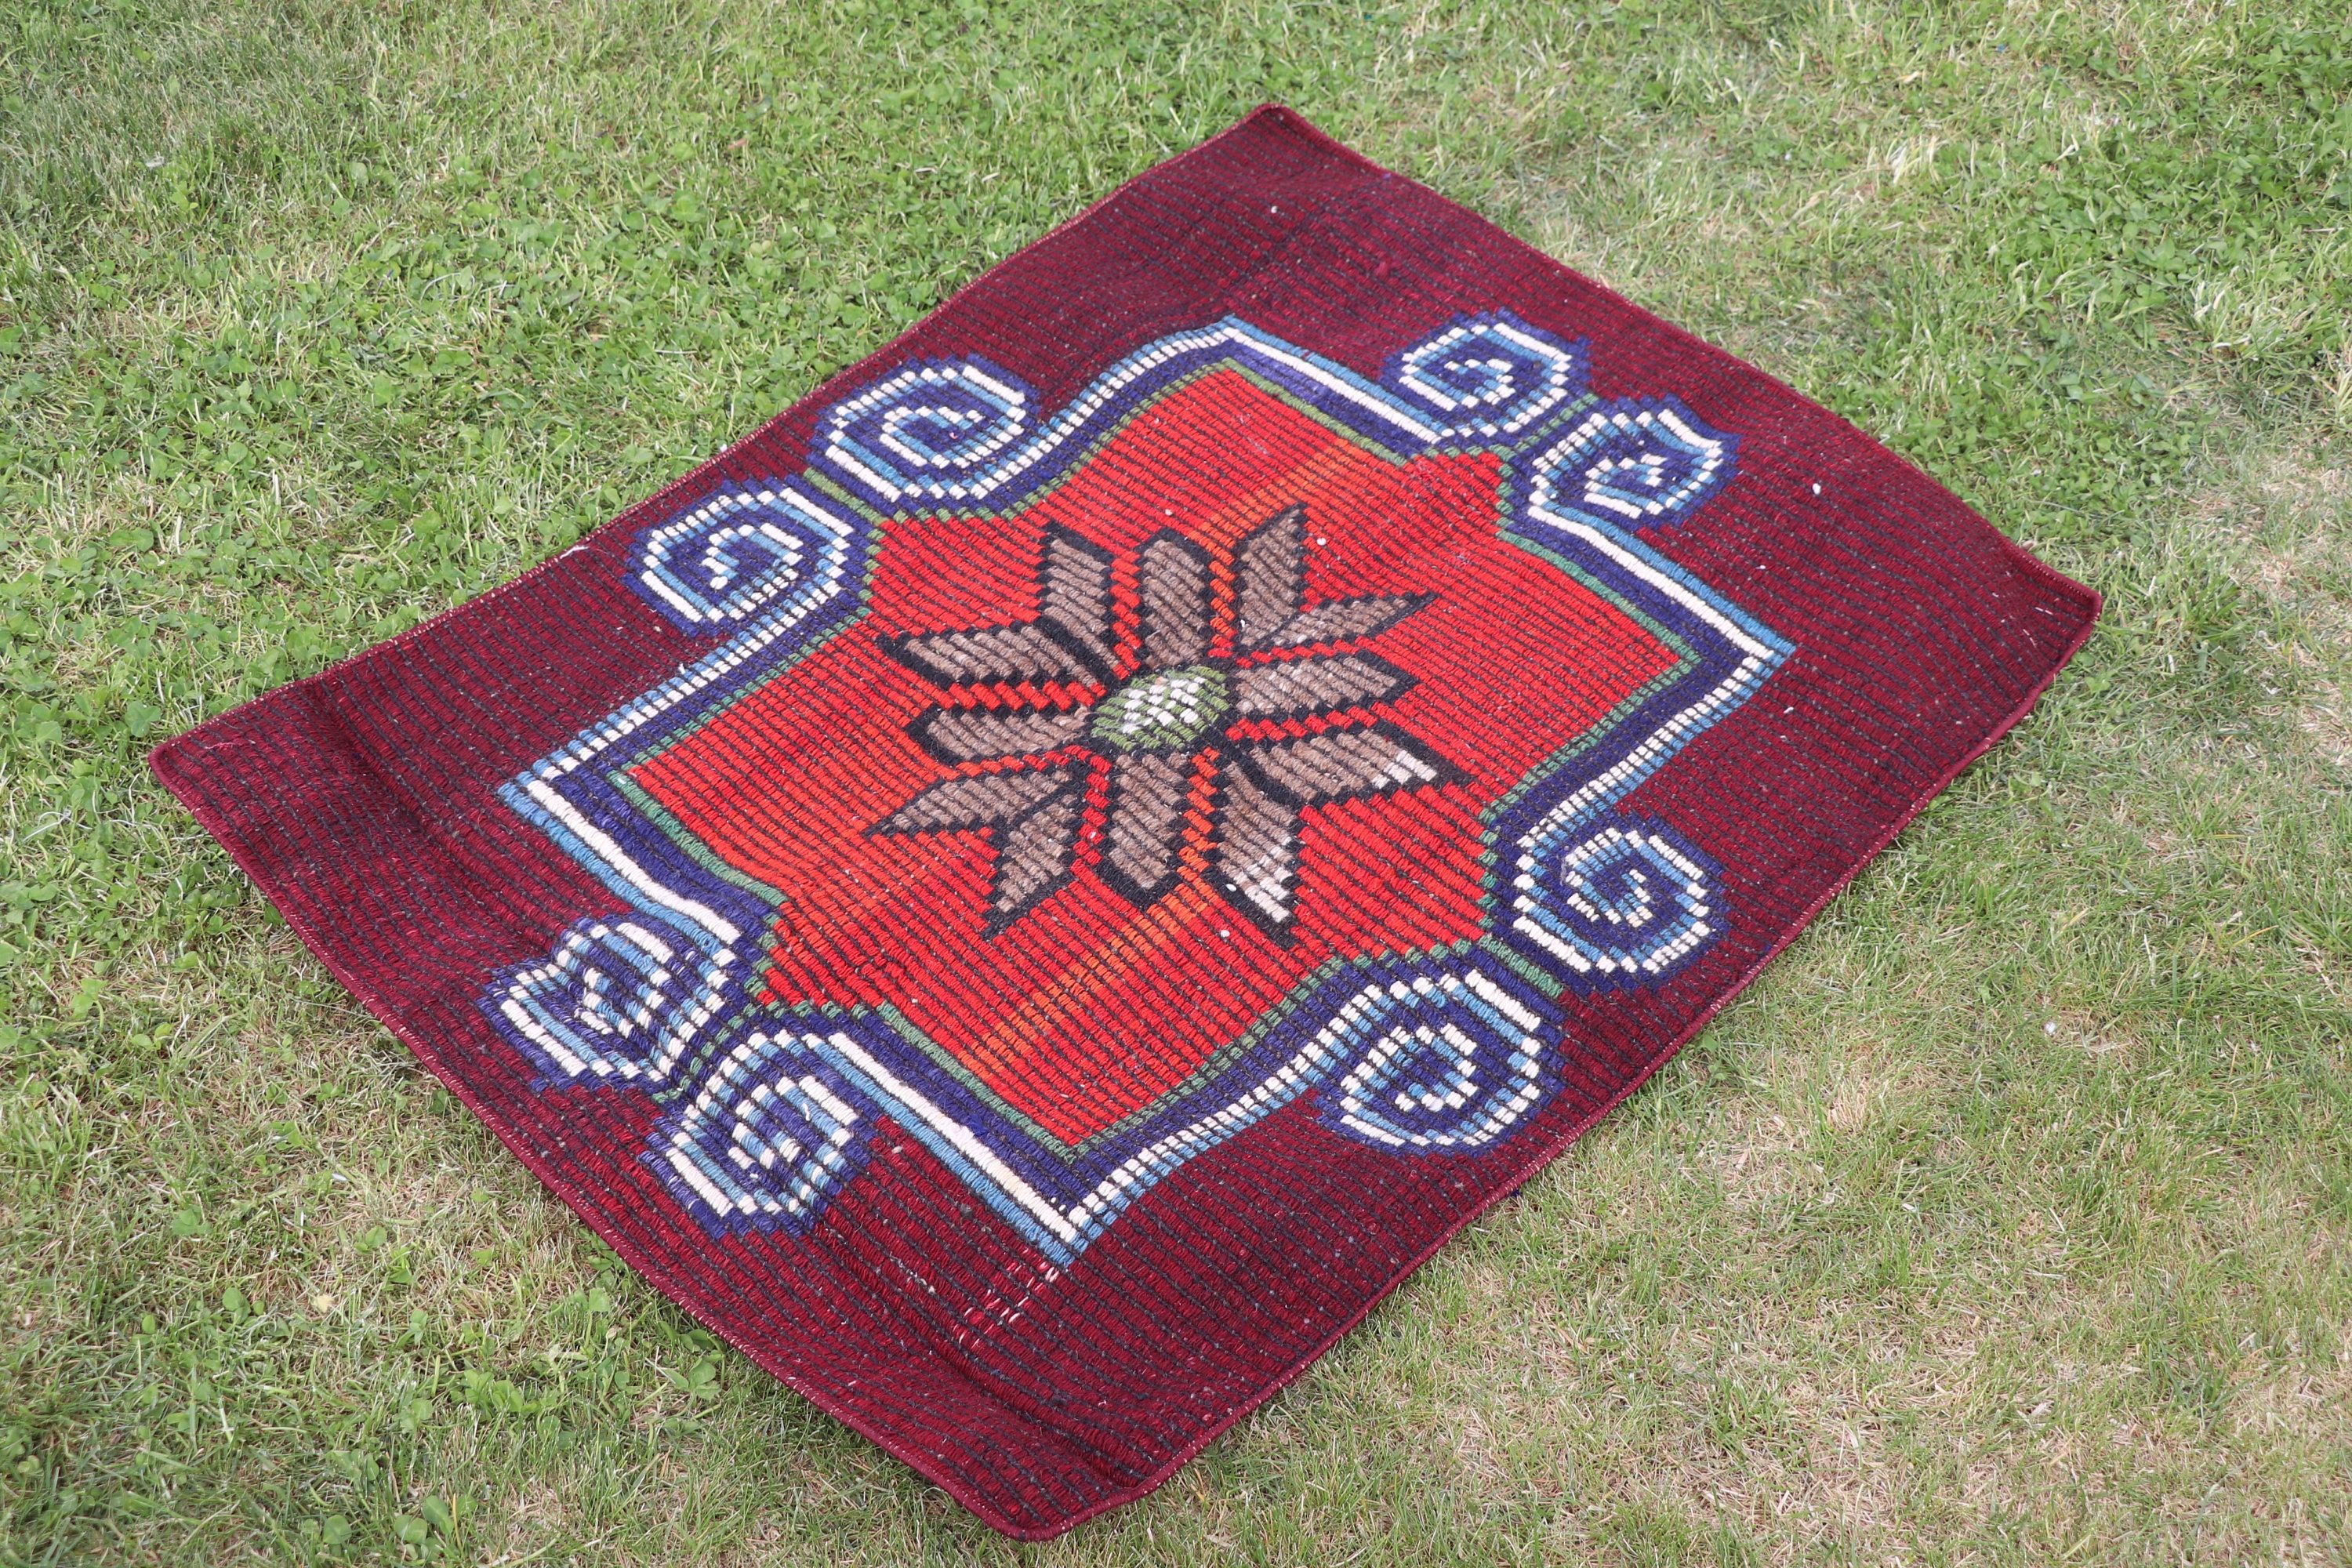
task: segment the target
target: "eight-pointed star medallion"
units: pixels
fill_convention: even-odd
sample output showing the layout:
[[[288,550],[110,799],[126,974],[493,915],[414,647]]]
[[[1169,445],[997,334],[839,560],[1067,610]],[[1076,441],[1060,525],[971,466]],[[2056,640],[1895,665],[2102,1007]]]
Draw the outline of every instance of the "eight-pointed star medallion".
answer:
[[[1425,595],[1373,595],[1306,603],[1306,509],[1292,505],[1251,531],[1223,561],[1171,528],[1154,534],[1137,550],[1133,637],[1121,638],[1112,555],[1058,524],[1045,531],[1037,570],[1038,615],[1026,621],[890,637],[884,651],[928,680],[965,700],[927,709],[908,727],[928,753],[959,771],[925,787],[872,830],[889,834],[987,832],[995,853],[987,929],[1001,931],[1070,880],[1078,864],[1092,775],[1107,773],[1106,816],[1094,872],[1139,909],[1151,906],[1183,880],[1188,838],[1202,850],[1211,886],[1270,933],[1286,934],[1297,916],[1302,812],[1330,802],[1430,787],[1463,777],[1454,765],[1391,721],[1366,712],[1409,689],[1413,678],[1361,647],[1425,605]],[[1192,812],[1192,783],[1202,769],[1214,769],[1213,810]],[[1231,626],[1218,625],[1219,577],[1230,585]]]

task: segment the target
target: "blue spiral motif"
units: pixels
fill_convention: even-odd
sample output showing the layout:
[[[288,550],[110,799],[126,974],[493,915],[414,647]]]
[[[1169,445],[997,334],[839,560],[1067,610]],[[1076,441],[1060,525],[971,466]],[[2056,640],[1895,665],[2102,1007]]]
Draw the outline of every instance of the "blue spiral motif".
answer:
[[[962,501],[986,495],[1002,480],[1003,468],[1035,431],[1034,395],[1024,383],[982,360],[920,364],[898,374],[828,412],[818,430],[815,445],[818,459],[879,504],[889,508],[913,501]]]
[[[547,959],[507,972],[504,984],[488,992],[482,1005],[496,1028],[523,1051],[549,1082],[595,1081],[659,1089],[730,998],[733,954],[699,948],[667,928],[634,916],[583,920],[564,931]]]
[[[1681,836],[1657,819],[1616,818],[1589,813],[1546,820],[1520,843],[1513,884],[1511,938],[1573,986],[1587,991],[1654,987],[1695,959],[1718,938],[1722,930],[1720,868]]]
[[[1318,1038],[1333,1047],[1319,1096],[1321,1121],[1347,1137],[1397,1153],[1475,1152],[1500,1140],[1538,1110],[1558,1087],[1554,1057],[1560,1019],[1552,1004],[1499,965],[1475,956],[1455,967],[1397,966],[1349,993],[1324,1024]]]
[[[1565,344],[1502,311],[1462,321],[1392,359],[1384,380],[1399,393],[1437,413],[1454,437],[1489,438],[1514,436],[1531,429],[1549,413],[1583,394],[1586,372],[1582,344]]]
[[[1566,435],[1536,459],[1531,500],[1538,513],[1568,514],[1615,529],[1663,527],[1685,521],[1730,479],[1735,470],[1736,437],[1709,429],[1675,399],[1642,403],[1627,401],[1602,405],[1573,422]]]
[[[668,521],[646,529],[638,541],[631,582],[635,590],[680,629],[696,634],[732,631],[755,616],[782,623],[803,619],[839,595],[851,575],[857,535],[856,526],[815,495],[793,484],[720,491]]]
[[[713,1062],[689,1099],[657,1123],[644,1159],[660,1180],[707,1229],[720,1235],[752,1229],[802,1232],[815,1221],[835,1192],[864,1167],[875,1113],[861,1095],[819,1058],[805,1037],[794,1032],[751,1033]]]

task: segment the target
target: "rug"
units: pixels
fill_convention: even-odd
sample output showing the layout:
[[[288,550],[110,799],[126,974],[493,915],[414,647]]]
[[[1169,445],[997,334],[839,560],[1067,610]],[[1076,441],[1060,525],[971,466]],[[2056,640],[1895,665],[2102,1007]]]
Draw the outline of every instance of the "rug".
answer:
[[[701,1323],[1011,1535],[1041,1539],[1144,1493],[1310,1363],[1450,1236],[1520,1184],[1664,1062],[1935,794],[2023,714],[2092,628],[2098,596],[2039,563],[1922,473],[1818,406],[1270,106],[1034,244],[744,441],[505,588],[171,741],[152,764],[335,974],[605,1241]]]

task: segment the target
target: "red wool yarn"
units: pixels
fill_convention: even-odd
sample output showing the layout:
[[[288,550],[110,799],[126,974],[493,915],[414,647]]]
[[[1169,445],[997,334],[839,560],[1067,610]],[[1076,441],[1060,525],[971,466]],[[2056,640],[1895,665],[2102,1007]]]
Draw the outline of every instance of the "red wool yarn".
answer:
[[[1660,1067],[1945,784],[2022,716],[2090,632],[2100,604],[1846,422],[1272,107],[1124,186],[720,456],[506,587],[163,745],[152,763],[340,979],[618,1253],[704,1325],[1012,1535],[1041,1539],[1145,1493],[1310,1363],[1448,1237],[1538,1169]]]

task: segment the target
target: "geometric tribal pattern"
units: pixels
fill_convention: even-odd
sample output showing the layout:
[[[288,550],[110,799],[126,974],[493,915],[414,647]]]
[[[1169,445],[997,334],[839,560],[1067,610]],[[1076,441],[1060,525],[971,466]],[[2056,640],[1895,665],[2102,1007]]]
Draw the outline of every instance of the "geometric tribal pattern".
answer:
[[[787,1031],[755,1031],[719,1055],[694,1090],[656,1126],[646,1162],[669,1190],[719,1234],[753,1228],[803,1231],[821,1214],[826,1195],[865,1163],[872,1114],[801,1037]]]
[[[1563,965],[1579,989],[1653,987],[1696,956],[1719,931],[1718,867],[1671,828],[1654,819],[1626,820],[1591,814],[1550,821],[1517,847],[1507,907],[1514,913],[1507,940]]]
[[[1120,661],[1110,556],[1064,527],[1047,530],[1038,568],[1039,615],[1027,622],[887,638],[883,649],[932,682],[967,693],[964,705],[926,708],[908,731],[940,763],[967,767],[929,785],[876,826],[878,833],[986,830],[995,844],[989,925],[999,931],[1070,880],[1091,774],[1101,775],[1106,795],[1102,876],[1132,904],[1146,909],[1175,889],[1182,873],[1190,779],[1204,760],[1216,765],[1215,810],[1201,837],[1211,882],[1240,913],[1279,935],[1292,922],[1304,813],[1311,807],[1457,780],[1460,771],[1393,724],[1362,713],[1404,693],[1415,678],[1359,647],[1426,605],[1426,596],[1373,595],[1307,604],[1307,509],[1295,504],[1266,519],[1222,562],[1173,529],[1160,530],[1135,554],[1139,597],[1133,654]],[[1017,706],[1024,684],[1093,680],[1101,691],[1043,707]],[[1236,739],[1237,722],[1338,719],[1312,733]],[[1237,608],[1231,636],[1217,637],[1212,608],[1214,590],[1226,584]]]
[[[839,592],[856,534],[847,522],[786,489],[722,492],[671,521],[648,530],[639,542],[637,584],[646,600],[681,629],[693,634],[735,627],[758,613],[772,621],[795,619]]]
[[[1406,1154],[1476,1150],[1507,1134],[1549,1096],[1556,1079],[1556,1013],[1538,994],[1498,966],[1490,971],[1444,969],[1400,973],[1357,989],[1325,1027],[1345,1043],[1338,1052],[1349,1065],[1336,1076],[1324,1103],[1323,1119],[1337,1130],[1379,1148]]]
[[[2100,604],[1844,422],[1270,107],[1200,150],[1137,179],[755,433],[508,587],[168,742],[152,763],[325,961],[570,1205],[689,1314],[1009,1532],[1039,1540],[1143,1494],[1316,1358],[1446,1237],[1521,1184],[1661,1065],[1936,794],[2024,714],[2094,626]]]
[[[1616,803],[1762,685],[1790,646],[1644,542],[1703,508],[1736,474],[1738,442],[1671,398],[1603,401],[1589,392],[1583,350],[1499,311],[1460,319],[1394,353],[1373,381],[1233,318],[1144,345],[1054,411],[1022,379],[979,357],[908,365],[845,397],[818,419],[804,472],[714,490],[639,534],[630,586],[709,651],[519,774],[502,794],[625,907],[576,911],[546,958],[500,973],[479,1004],[545,1085],[627,1086],[659,1106],[643,1158],[664,1189],[713,1237],[819,1225],[886,1119],[925,1147],[1030,1247],[1066,1267],[1170,1172],[1305,1099],[1322,1134],[1411,1161],[1480,1159],[1526,1129],[1561,1082],[1568,994],[1663,985],[1716,943],[1728,921],[1715,861],[1664,821],[1622,815]],[[1422,870],[1372,888],[1350,846],[1409,843]]]
[[[566,931],[547,960],[504,971],[494,988],[500,1016],[549,1082],[594,1079],[660,1086],[668,1083],[681,1058],[722,1010],[732,952],[703,950],[680,941],[658,921],[590,919]]]

